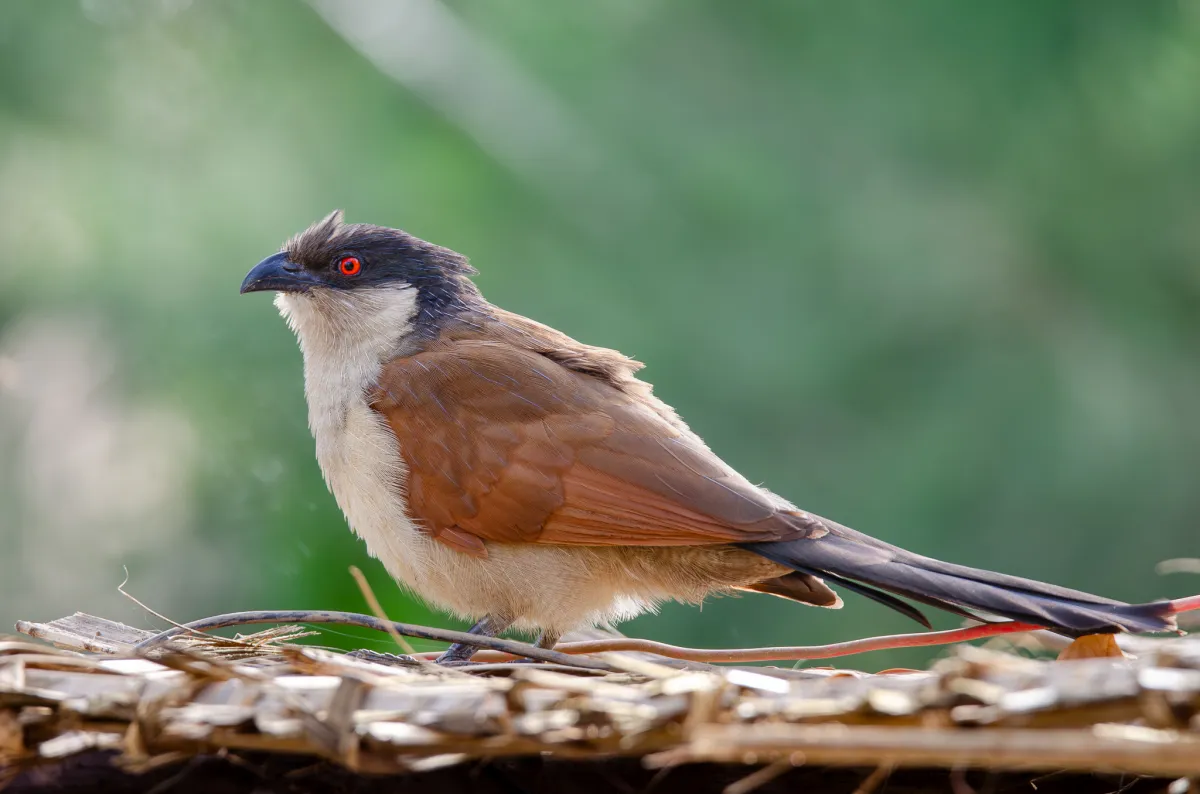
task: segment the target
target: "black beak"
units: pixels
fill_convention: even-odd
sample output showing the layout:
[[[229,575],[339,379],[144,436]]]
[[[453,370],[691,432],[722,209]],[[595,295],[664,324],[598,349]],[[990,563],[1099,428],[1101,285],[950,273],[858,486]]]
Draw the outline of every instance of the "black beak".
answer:
[[[242,294],[260,291],[305,292],[317,286],[322,286],[322,282],[300,266],[290,261],[283,251],[261,261],[247,274],[240,288]]]

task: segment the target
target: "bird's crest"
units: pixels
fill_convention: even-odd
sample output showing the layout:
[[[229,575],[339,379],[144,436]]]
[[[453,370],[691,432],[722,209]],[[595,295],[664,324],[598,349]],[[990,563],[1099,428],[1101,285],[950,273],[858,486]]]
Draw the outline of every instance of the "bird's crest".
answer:
[[[443,275],[468,277],[477,273],[465,256],[454,251],[425,241],[398,229],[368,224],[348,224],[344,222],[344,211],[337,209],[299,234],[295,235],[284,244],[283,249],[291,260],[306,267],[321,268],[333,257],[344,251],[355,251],[382,254],[386,257],[404,260],[418,274],[429,267],[435,269]]]

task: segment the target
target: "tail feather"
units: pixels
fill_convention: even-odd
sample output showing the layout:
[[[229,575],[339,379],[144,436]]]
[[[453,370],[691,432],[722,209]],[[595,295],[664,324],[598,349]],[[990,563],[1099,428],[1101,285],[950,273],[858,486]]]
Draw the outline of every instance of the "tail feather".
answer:
[[[815,577],[823,578],[826,582],[835,584],[886,606],[908,617],[929,629],[933,628],[927,617],[919,610],[906,602],[890,594],[831,573],[793,566],[798,570]],[[960,613],[968,617],[975,617],[965,612]]]
[[[1074,636],[1122,631],[1151,632],[1176,629],[1167,601],[1134,605],[1028,579],[947,563],[900,549],[827,520],[820,519],[829,534],[786,541],[741,544],[746,549],[791,568],[817,576],[879,601],[927,625],[918,610],[874,588],[962,615],[976,617],[973,611],[1043,626]]]

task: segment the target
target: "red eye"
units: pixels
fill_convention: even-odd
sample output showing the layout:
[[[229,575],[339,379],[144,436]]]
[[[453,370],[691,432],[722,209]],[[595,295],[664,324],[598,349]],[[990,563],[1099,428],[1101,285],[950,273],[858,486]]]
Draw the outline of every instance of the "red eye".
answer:
[[[361,263],[358,258],[351,256],[343,257],[339,262],[339,269],[341,273],[346,276],[355,276],[361,271]]]

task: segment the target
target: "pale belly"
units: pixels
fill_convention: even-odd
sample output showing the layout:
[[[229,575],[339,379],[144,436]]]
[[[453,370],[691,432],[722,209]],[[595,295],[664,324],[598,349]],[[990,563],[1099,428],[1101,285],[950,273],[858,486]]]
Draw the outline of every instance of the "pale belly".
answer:
[[[667,600],[698,602],[711,592],[776,576],[787,570],[758,556],[726,546],[653,548],[643,547],[586,547],[489,543],[487,559],[463,554],[431,539],[407,513],[403,493],[406,472],[393,435],[365,402],[358,401],[344,412],[338,427],[314,423],[318,459],[328,484],[352,529],[366,542],[369,552],[381,561],[397,582],[433,605],[471,620],[490,614],[511,618],[519,628],[565,631],[585,625],[626,619]]]

